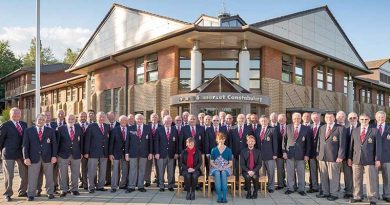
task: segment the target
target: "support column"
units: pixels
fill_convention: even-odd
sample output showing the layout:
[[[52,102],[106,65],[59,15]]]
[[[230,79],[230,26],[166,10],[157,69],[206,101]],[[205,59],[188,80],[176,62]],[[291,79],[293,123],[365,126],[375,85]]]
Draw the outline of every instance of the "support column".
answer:
[[[353,84],[352,77],[350,74],[348,78],[347,93],[347,107],[348,113],[353,112],[354,99],[353,92]]]
[[[201,85],[202,81],[202,54],[199,50],[199,42],[198,40],[194,40],[193,45],[193,47],[191,51],[191,80],[190,87],[192,91],[194,89]]]
[[[243,40],[245,41],[242,41],[242,48],[239,54],[239,82],[240,86],[247,90],[251,89],[250,88],[250,56],[249,52],[247,48],[247,40]]]
[[[91,73],[88,73],[87,75],[85,89],[86,87],[86,110],[83,111],[86,111],[88,110],[91,109]]]

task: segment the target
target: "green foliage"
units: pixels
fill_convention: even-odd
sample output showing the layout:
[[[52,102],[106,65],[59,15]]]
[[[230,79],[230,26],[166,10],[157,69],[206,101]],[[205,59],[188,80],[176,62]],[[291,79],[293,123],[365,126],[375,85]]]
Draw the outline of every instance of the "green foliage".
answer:
[[[10,119],[10,108],[7,108],[3,110],[1,116],[0,123],[2,123]]]
[[[65,53],[65,57],[64,58],[63,63],[67,64],[71,64],[70,65],[74,63],[77,57],[80,52],[80,51],[78,48],[77,51],[72,51],[72,49],[71,48],[67,48]]]
[[[29,50],[28,51],[22,58],[23,62],[23,66],[28,67],[35,66],[36,58],[36,43],[35,36],[31,41]],[[55,58],[53,53],[50,47],[43,47],[41,42],[41,50],[40,61],[41,65],[46,65],[51,64],[58,63],[58,60]]]
[[[9,42],[7,41],[0,40],[0,77],[2,77],[9,73],[22,67],[22,63],[21,59],[16,58],[14,53],[13,52],[10,48]]]
[[[386,115],[387,117],[386,122],[389,123],[390,123],[390,108]]]

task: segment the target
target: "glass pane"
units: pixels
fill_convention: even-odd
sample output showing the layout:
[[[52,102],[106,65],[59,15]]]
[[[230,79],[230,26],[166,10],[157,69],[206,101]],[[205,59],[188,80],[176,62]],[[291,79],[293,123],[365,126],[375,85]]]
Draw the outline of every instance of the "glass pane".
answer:
[[[180,62],[180,68],[190,68],[191,66],[191,61],[188,59],[181,59]]]
[[[295,84],[299,85],[303,85],[303,77],[299,76],[296,76],[295,79]]]
[[[327,85],[327,90],[332,91],[333,89],[333,84],[329,83]]]
[[[144,81],[144,75],[143,74],[141,75],[137,75],[136,78],[136,83],[143,83]]]
[[[291,75],[288,73],[284,73],[286,72],[282,73],[282,81],[287,82],[291,82]]]
[[[225,77],[230,78],[237,78],[236,74],[236,70],[205,70],[204,73],[204,78],[212,78],[219,74],[223,74]]]
[[[149,81],[154,81],[158,80],[158,71],[154,71],[152,72],[148,72],[148,77]]]
[[[158,62],[156,61],[152,61],[154,62],[149,62],[147,65],[147,71],[153,71],[158,69]]]
[[[250,78],[255,78],[259,79],[260,77],[260,71],[258,70],[250,70]]]
[[[260,80],[258,79],[256,80],[250,80],[250,88],[255,88],[259,89],[260,87]]]
[[[296,67],[295,70],[295,74],[298,75],[303,76],[303,69],[298,67]]]
[[[250,68],[253,69],[260,69],[260,60],[250,60]]]
[[[139,74],[143,74],[144,72],[144,67],[138,67],[137,66],[136,71],[137,76]]]
[[[230,68],[234,69],[237,68],[237,63],[239,62],[234,60],[230,61],[217,61],[219,60],[212,61],[206,60],[208,61],[203,61],[205,70],[206,69],[209,68],[223,69]]]
[[[317,88],[323,89],[324,88],[323,83],[323,81],[317,81]]]
[[[157,54],[155,53],[153,54],[151,54],[147,56],[147,61],[157,61]]]
[[[191,71],[189,70],[180,70],[180,72],[179,77],[182,78],[191,78]]]

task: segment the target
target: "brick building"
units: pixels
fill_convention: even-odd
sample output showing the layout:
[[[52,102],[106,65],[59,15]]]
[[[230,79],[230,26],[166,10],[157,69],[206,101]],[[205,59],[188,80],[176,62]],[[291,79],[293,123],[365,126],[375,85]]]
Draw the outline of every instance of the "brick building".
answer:
[[[174,115],[187,111],[194,113],[204,112],[211,115],[223,110],[234,115],[248,112],[267,114],[273,112],[290,114],[297,111],[335,112],[339,110],[365,112],[371,115],[378,110],[389,110],[390,81],[383,82],[369,77],[381,70],[385,73],[389,74],[386,62],[376,68],[366,65],[329,9],[325,6],[251,24],[247,24],[240,16],[224,13],[217,16],[202,15],[193,23],[186,22],[119,5],[114,4],[82,50],[76,61],[65,73],[76,76],[43,86],[42,94],[43,98],[42,109],[48,109],[54,112],[60,108],[76,114],[82,110],[93,109],[106,112],[112,110],[120,114],[131,113],[142,113],[148,116],[152,113],[167,109]],[[19,106],[35,94],[31,91],[18,98]],[[28,107],[21,106],[25,112],[33,112]],[[366,93],[365,88],[370,90],[370,96]]]

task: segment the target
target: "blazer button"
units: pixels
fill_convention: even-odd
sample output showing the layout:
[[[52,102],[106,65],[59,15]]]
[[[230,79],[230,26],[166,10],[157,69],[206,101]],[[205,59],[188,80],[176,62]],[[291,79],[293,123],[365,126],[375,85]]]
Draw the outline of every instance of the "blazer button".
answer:
[[[104,144],[102,147],[104,148]]]

